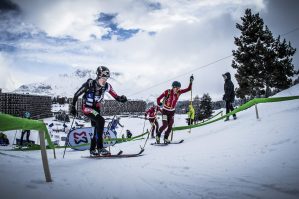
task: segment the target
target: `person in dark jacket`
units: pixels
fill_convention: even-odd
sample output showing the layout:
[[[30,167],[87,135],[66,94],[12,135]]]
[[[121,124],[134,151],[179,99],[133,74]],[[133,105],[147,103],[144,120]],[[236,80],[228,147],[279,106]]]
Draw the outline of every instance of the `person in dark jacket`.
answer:
[[[228,72],[222,75],[225,81],[224,86],[224,92],[223,99],[226,103],[226,114],[234,110],[233,105],[232,105],[234,101],[235,95],[234,89],[234,85],[232,81],[231,80],[231,74]],[[236,114],[233,114],[233,118],[236,119],[237,119]],[[228,117],[224,120],[227,121],[229,120],[229,117]]]
[[[127,137],[127,138],[131,138],[132,136],[132,135],[131,131],[127,129],[126,131]]]
[[[123,103],[127,102],[127,98],[123,95],[119,96],[113,89],[112,87],[107,81],[110,77],[110,71],[107,67],[103,66],[99,66],[96,71],[97,76],[95,80],[89,78],[75,94],[71,106],[70,113],[75,116],[77,112],[76,107],[76,103],[79,97],[83,94],[82,109],[83,114],[88,117],[91,121],[92,126],[95,126],[94,135],[91,141],[90,152],[91,155],[110,155],[110,152],[103,147],[103,135],[105,120],[101,115],[101,108],[103,105],[102,103],[106,92],[110,94],[116,101]]]
[[[30,130],[22,130],[21,135],[20,143],[20,147],[24,146],[23,145],[24,136],[26,133],[26,144],[29,145],[30,143],[29,136],[30,138]],[[30,119],[30,114],[29,112],[25,112],[24,114],[24,118],[29,119]]]
[[[5,146],[9,145],[9,138],[8,140],[7,135],[1,132],[0,133],[0,144],[1,146]]]

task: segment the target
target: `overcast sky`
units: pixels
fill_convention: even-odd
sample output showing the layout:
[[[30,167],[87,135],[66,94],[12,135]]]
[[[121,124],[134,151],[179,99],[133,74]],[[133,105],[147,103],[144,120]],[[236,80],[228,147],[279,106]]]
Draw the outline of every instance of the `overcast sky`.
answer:
[[[299,31],[289,32],[299,27],[299,3],[295,0],[250,0],[246,1],[238,0],[123,0],[80,0],[0,0],[0,87],[5,91],[12,91],[23,84],[41,82],[57,74],[71,73],[77,68],[94,70],[100,65],[107,65],[112,72],[118,72],[122,74],[113,87],[120,94],[124,94],[131,98],[155,98],[172,85],[172,81],[176,80],[181,81],[183,88],[187,86],[191,73],[195,76],[193,95],[201,96],[205,93],[209,93],[214,101],[220,99],[223,93],[223,80],[221,74],[229,71],[234,75],[235,71],[231,66],[232,57],[228,57],[234,48],[234,36],[239,36],[240,32],[235,27],[246,8],[251,8],[253,13],[259,12],[265,23],[270,29],[275,37],[288,33],[282,37],[291,42],[293,47],[299,48]],[[294,57],[294,64],[299,70],[299,58],[298,51]],[[233,78],[236,88],[238,83]],[[181,98],[191,97],[187,94]]]

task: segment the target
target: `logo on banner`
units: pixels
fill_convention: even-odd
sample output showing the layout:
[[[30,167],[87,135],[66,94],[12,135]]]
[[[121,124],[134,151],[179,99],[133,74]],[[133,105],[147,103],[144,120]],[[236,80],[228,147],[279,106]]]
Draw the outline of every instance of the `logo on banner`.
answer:
[[[69,132],[68,136],[68,140],[69,144],[73,149],[78,150],[86,150],[90,148],[91,139],[93,135],[94,128],[93,127],[89,127],[87,128],[81,128],[75,129]]]
[[[87,134],[84,130],[83,132],[79,133],[76,132],[72,135],[74,136],[74,140],[76,144],[85,143],[85,144],[88,143]]]

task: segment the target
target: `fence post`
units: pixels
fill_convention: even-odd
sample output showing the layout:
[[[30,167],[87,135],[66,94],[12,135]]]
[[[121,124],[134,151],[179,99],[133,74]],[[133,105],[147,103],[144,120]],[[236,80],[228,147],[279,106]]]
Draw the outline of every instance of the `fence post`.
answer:
[[[49,167],[47,155],[45,143],[45,136],[43,131],[39,131],[40,142],[41,152],[42,159],[43,165],[46,181],[47,182],[52,182],[51,175]]]
[[[257,119],[259,119],[258,108],[257,109],[257,104],[255,104],[256,115]]]

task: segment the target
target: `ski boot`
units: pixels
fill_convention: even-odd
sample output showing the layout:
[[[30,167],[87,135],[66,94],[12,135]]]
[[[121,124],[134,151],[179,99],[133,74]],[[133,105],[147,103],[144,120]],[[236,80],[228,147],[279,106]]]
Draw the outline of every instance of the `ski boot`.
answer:
[[[170,144],[171,141],[166,138],[164,138],[164,144]]]
[[[151,138],[154,139],[156,137],[153,135],[151,135]]]
[[[99,149],[98,154],[102,156],[110,156],[111,154],[109,151],[104,148],[100,148],[102,149]]]
[[[98,151],[94,149],[95,150],[90,150],[90,156],[95,156],[99,155]]]
[[[229,117],[225,117],[227,118],[224,120],[224,122],[229,121]]]
[[[236,120],[237,118],[236,114],[235,116],[234,114],[233,119]]]
[[[160,137],[158,136],[156,136],[156,143],[159,144],[160,144]]]

